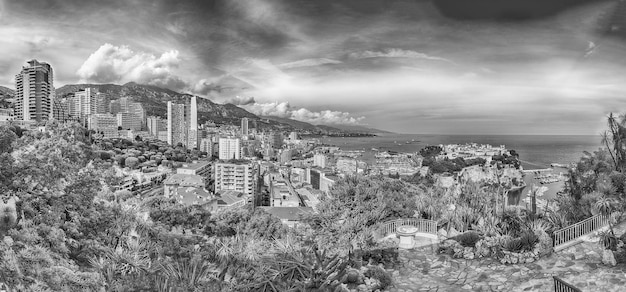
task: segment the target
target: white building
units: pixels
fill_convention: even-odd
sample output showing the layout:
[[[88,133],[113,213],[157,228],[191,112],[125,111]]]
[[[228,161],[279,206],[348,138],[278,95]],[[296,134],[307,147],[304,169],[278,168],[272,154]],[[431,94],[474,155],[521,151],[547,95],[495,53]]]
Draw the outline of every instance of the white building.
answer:
[[[117,131],[118,125],[118,118],[110,114],[94,114],[89,116],[88,121],[88,129],[93,129],[97,131],[107,128],[111,128]]]
[[[230,190],[241,192],[252,196],[256,193],[257,177],[257,173],[253,163],[216,163],[214,172],[215,176],[215,192]]]
[[[184,144],[190,149],[195,149],[199,148],[199,137],[198,133],[197,112],[198,112],[197,105],[197,96],[192,96],[189,103],[187,107],[188,111],[186,122],[186,125],[189,125],[187,130],[188,132],[187,143]]]
[[[327,166],[328,160],[326,155],[322,154],[315,154],[313,158],[314,162],[313,161],[313,165],[322,168],[326,168]]]
[[[242,155],[241,140],[237,138],[220,138],[219,141],[218,152],[219,150],[219,159],[224,160],[237,159],[241,159]]]

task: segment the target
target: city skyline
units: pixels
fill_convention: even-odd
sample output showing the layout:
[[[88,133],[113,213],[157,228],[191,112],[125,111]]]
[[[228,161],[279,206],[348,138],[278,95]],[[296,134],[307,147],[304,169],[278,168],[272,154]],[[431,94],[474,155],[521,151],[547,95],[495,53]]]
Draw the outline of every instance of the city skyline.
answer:
[[[14,79],[26,60],[35,59],[49,63],[55,70],[55,87],[76,83],[115,83],[138,82],[196,94],[221,103],[232,102],[257,115],[275,115],[317,124],[359,124],[400,133],[478,134],[597,134],[603,127],[606,114],[623,106],[626,89],[619,78],[626,73],[626,44],[616,33],[607,33],[603,25],[618,33],[620,23],[611,24],[611,15],[625,9],[618,1],[557,1],[549,5],[535,1],[502,1],[476,0],[466,7],[453,0],[429,1],[390,1],[383,3],[367,0],[338,3],[297,1],[189,1],[175,4],[167,1],[114,1],[107,3],[84,1],[51,1],[43,5],[28,1],[0,1],[0,69],[0,85],[15,89]]]

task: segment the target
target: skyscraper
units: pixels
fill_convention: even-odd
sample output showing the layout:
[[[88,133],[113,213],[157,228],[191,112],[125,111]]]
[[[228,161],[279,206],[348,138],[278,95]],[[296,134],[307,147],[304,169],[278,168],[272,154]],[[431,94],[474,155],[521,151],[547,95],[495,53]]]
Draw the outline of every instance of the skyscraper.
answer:
[[[189,149],[195,149],[199,148],[199,137],[198,133],[197,112],[197,96],[192,96],[188,105],[188,112],[186,122],[188,126],[188,138],[186,144]]]
[[[187,136],[185,124],[185,104],[175,104],[168,100],[167,107],[168,111],[167,124],[167,142],[171,145],[176,146],[180,141],[184,146],[187,142]]]
[[[241,119],[241,134],[245,136],[249,135],[249,122],[248,118],[245,118],[245,117]]]
[[[23,66],[21,72],[15,76],[16,90],[15,119],[29,121],[45,121],[52,117],[52,107],[54,95],[53,74],[52,68],[48,63],[40,62],[36,60],[29,60],[27,66]]]

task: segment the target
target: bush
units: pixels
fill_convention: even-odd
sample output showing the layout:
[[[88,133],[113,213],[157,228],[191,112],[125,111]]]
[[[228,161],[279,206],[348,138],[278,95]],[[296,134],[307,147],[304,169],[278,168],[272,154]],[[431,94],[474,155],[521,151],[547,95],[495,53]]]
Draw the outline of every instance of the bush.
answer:
[[[513,252],[517,252],[532,251],[536,244],[539,240],[538,236],[531,232],[526,231],[519,238],[515,238],[505,241],[503,248],[508,251]]]
[[[502,249],[512,252],[518,252],[522,250],[522,244],[519,238],[512,238],[506,241],[505,241],[502,247],[504,248]]]
[[[475,247],[476,243],[480,240],[480,237],[478,233],[470,231],[471,232],[466,232],[455,237],[454,240],[455,240],[460,243],[463,247]]]
[[[526,232],[520,237],[520,241],[522,248],[523,251],[531,251],[534,247],[535,245],[538,241],[539,237],[532,232]]]
[[[374,278],[380,282],[380,287],[379,285],[378,289],[383,290],[392,285],[392,279],[390,274],[383,269],[377,266],[372,266],[365,272],[365,276],[370,278]]]
[[[364,251],[362,255],[363,262],[368,262],[372,259],[372,264],[382,264],[386,266],[391,266],[397,262],[398,254],[397,248],[388,248],[384,249],[377,249]]]
[[[618,242],[619,239],[613,234],[609,231],[602,231],[598,233],[599,242],[605,250],[606,249],[616,251]]]

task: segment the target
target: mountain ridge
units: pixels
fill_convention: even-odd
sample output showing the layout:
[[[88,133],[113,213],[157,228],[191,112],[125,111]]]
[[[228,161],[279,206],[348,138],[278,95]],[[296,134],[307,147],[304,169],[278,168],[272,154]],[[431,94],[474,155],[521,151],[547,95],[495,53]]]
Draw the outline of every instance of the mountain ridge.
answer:
[[[277,129],[286,131],[301,130],[309,131],[314,134],[348,134],[353,132],[329,126],[314,125],[304,122],[291,119],[269,116],[258,116],[236,105],[230,103],[220,104],[213,101],[209,98],[198,96],[198,119],[200,124],[210,121],[220,124],[226,124],[239,125],[241,118],[248,118],[257,122],[258,129]],[[117,99],[121,97],[130,97],[133,101],[142,103],[148,116],[158,116],[163,118],[167,118],[167,102],[171,101],[179,103],[185,103],[193,94],[182,93],[152,85],[147,85],[130,82],[122,85],[114,84],[68,84],[56,89],[57,97],[66,97],[75,92],[83,90],[88,87],[95,88],[100,92],[106,93],[110,95],[111,99]]]

